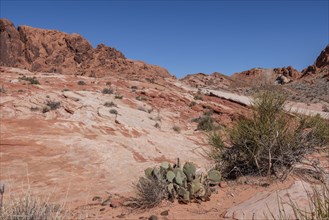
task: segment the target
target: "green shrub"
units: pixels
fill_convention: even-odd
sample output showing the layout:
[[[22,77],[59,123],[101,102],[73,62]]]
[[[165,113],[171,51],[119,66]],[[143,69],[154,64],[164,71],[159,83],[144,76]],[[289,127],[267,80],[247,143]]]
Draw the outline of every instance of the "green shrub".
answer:
[[[103,94],[113,94],[113,90],[110,88],[104,88],[102,91]]]
[[[202,102],[203,98],[202,95],[198,94],[197,93],[194,97],[195,100],[201,100]]]
[[[6,93],[6,91],[3,85],[0,87],[0,93]]]
[[[119,112],[115,109],[111,109],[109,112],[112,114],[113,114],[117,115],[118,113]]]
[[[302,119],[296,117],[288,116],[283,110],[286,99],[284,95],[267,90],[259,93],[255,95],[254,102],[252,106],[252,117],[239,120],[230,133],[230,138],[232,147],[225,150],[217,156],[218,167],[226,178],[234,178],[240,175],[255,175],[268,176],[274,174],[278,176],[279,173],[284,173],[294,164],[302,159],[305,154],[313,150],[315,146],[322,146],[328,142],[328,123],[318,116]]]
[[[141,101],[147,101],[147,97],[143,96],[138,96],[137,95],[136,100]]]
[[[207,115],[204,115],[200,117],[193,121],[198,123],[197,128],[197,130],[210,131],[214,129],[215,127],[213,119],[212,120],[211,116]]]
[[[115,99],[122,99],[123,97],[124,96],[118,93],[116,94],[115,95]]]
[[[192,101],[189,105],[189,107],[192,107],[196,105],[197,103],[194,101]]]
[[[209,134],[208,135],[208,143],[214,147],[216,151],[221,151],[225,146],[220,134],[217,132],[213,132]]]
[[[86,83],[84,81],[80,80],[79,82],[78,80],[78,85],[86,85]]]
[[[178,133],[180,133],[181,129],[179,126],[175,125],[174,124],[173,129],[174,131]]]
[[[60,102],[54,101],[47,101],[46,106],[43,107],[42,112],[45,113],[50,111],[51,110],[55,110],[59,108],[60,108],[61,104]]]
[[[112,102],[105,102],[104,105],[106,107],[117,107],[117,106],[114,102],[110,101]]]
[[[36,77],[29,77],[24,76],[20,77],[17,79],[27,81],[31,84],[40,84],[40,83]]]

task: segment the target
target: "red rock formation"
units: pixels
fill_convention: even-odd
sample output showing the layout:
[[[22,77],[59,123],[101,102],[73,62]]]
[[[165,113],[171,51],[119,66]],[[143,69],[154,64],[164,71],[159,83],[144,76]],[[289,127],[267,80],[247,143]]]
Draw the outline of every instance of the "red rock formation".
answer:
[[[101,44],[94,48],[88,41],[78,34],[69,34],[54,30],[48,30],[24,26],[20,26],[16,29],[12,22],[6,19],[0,19],[0,33],[1,38],[0,42],[1,48],[0,65],[4,66],[24,68],[31,71],[46,72],[53,72],[65,74],[71,74],[93,76],[99,77],[107,75],[114,75],[127,76],[140,79],[142,76],[150,78],[165,77],[170,77],[168,71],[163,68],[138,61],[133,61],[128,59],[119,51],[114,48]]]
[[[313,65],[309,66],[302,71],[303,77],[306,76],[314,74],[317,74],[327,76],[329,73],[329,43],[326,47],[320,54]]]
[[[270,69],[260,68],[256,68],[238,73],[233,74],[231,77],[234,80],[238,80],[242,81],[246,83],[250,86],[256,86],[268,84],[283,84],[294,80],[300,78],[301,74],[301,73],[289,65],[288,67]]]

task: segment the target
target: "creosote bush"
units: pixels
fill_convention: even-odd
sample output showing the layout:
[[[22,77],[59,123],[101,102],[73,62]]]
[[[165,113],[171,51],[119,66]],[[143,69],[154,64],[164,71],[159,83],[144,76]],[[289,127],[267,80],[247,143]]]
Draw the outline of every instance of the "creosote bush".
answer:
[[[123,97],[124,96],[118,93],[116,94],[115,95],[115,99],[122,99]]]
[[[329,124],[319,116],[307,117],[300,117],[290,116],[283,111],[284,104],[286,100],[286,96],[269,90],[265,90],[255,95],[252,107],[252,113],[251,117],[239,120],[234,127],[229,133],[231,144],[233,146],[213,155],[218,164],[218,168],[226,178],[235,178],[240,175],[254,175],[267,176],[274,175],[283,177],[294,164],[302,159],[305,154],[311,152],[316,147],[320,147],[329,143],[328,133],[329,129]]]
[[[192,119],[192,122],[194,122],[198,123],[197,128],[197,130],[207,131],[211,131],[215,129],[214,121],[211,116],[211,114],[205,113],[205,114],[197,118]]]
[[[173,129],[174,131],[178,133],[180,133],[181,129],[179,126],[175,125],[174,124]]]
[[[43,107],[42,112],[45,113],[50,111],[51,110],[55,110],[59,108],[60,108],[61,104],[60,102],[56,101],[47,101],[46,106]]]
[[[31,84],[40,84],[40,83],[36,77],[29,77],[24,76],[20,77],[17,79],[27,81]]]
[[[78,80],[78,85],[86,85],[85,81],[81,80],[79,82]]]
[[[110,88],[104,88],[102,91],[103,94],[113,94],[113,90]]]
[[[105,102],[104,105],[106,107],[117,107],[117,105],[112,101],[110,102]]]
[[[119,112],[115,109],[111,109],[109,112],[111,113],[109,114],[113,114],[117,115],[118,113]]]

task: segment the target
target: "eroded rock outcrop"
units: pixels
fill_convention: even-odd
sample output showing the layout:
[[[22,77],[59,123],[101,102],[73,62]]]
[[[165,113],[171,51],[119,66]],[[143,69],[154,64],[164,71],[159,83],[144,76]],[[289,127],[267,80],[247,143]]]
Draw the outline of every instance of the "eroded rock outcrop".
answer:
[[[313,65],[309,66],[302,71],[303,76],[313,75],[314,74],[323,75],[328,77],[329,73],[329,45],[326,46],[326,47],[320,54],[317,58]]]
[[[69,34],[54,30],[48,30],[24,26],[20,26],[16,29],[13,23],[6,19],[0,19],[0,33],[1,38],[0,42],[1,48],[0,65],[4,66],[24,68],[31,71],[46,72],[81,75],[100,77],[108,75],[116,75],[140,78],[142,76],[150,78],[155,77],[170,77],[171,75],[163,68],[145,63],[140,61],[135,61],[127,59],[122,53],[114,48],[105,46],[104,44],[100,44],[95,48],[85,39],[80,34]]]

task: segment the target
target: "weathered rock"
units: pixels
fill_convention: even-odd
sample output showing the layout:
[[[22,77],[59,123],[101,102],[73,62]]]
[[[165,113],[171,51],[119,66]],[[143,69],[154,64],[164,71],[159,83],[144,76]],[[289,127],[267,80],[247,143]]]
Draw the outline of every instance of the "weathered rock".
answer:
[[[140,61],[133,61],[128,59],[119,51],[114,48],[105,46],[104,44],[100,44],[95,48],[85,39],[80,34],[69,34],[54,30],[48,30],[24,26],[20,26],[16,29],[13,23],[6,19],[0,19],[1,47],[0,65],[3,66],[24,68],[36,72],[52,72],[66,74],[84,75],[96,77],[100,77],[108,75],[117,75],[125,77],[135,78],[141,80],[145,78],[154,78],[153,81],[159,77],[170,77],[168,71],[163,68],[145,63]]]
[[[322,73],[327,76],[329,73],[329,43],[326,47],[320,54],[317,58],[313,65],[309,66],[302,71],[303,76],[306,76],[314,74],[322,74]]]
[[[309,204],[307,192],[312,192],[312,188],[310,184],[302,181],[296,181],[290,188],[277,191],[273,192],[262,192],[257,194],[248,200],[243,202],[236,206],[229,209],[225,215],[225,217],[229,218],[238,219],[272,219],[272,214],[278,218],[280,213],[280,209],[283,209],[286,217],[289,219],[294,219],[295,217],[293,210],[290,205],[290,201],[294,201],[298,206],[300,208],[304,210],[304,207],[307,211]],[[277,204],[283,204],[280,206]]]

